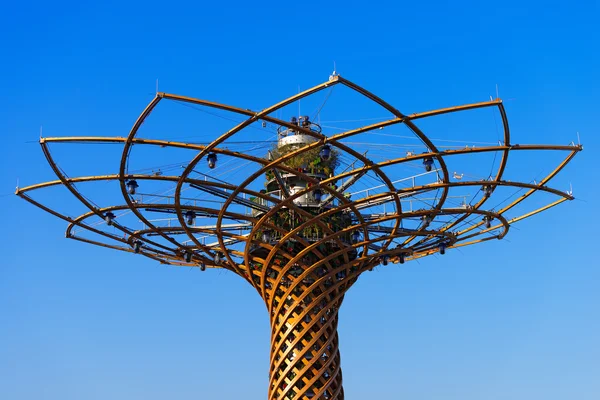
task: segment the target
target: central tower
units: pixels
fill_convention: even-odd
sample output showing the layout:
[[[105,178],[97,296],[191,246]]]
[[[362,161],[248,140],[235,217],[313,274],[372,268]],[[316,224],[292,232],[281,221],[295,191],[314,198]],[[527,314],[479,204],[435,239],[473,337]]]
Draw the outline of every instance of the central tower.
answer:
[[[334,176],[338,162],[338,151],[325,144],[303,152],[303,148],[318,141],[321,130],[319,125],[310,121],[308,116],[291,119],[292,128],[279,127],[277,144],[268,153],[268,160],[284,158],[283,165],[295,171],[283,173],[274,168],[266,172],[265,195],[282,200],[277,207],[269,207],[269,211],[254,210],[257,220],[253,230],[255,244],[250,251],[252,277],[269,310],[271,326],[271,344],[269,399],[292,399],[297,398],[344,399],[337,327],[339,310],[346,291],[356,279],[357,265],[352,263],[358,254],[351,242],[360,240],[358,231],[350,231],[353,219],[348,209],[333,209],[333,203],[341,201],[319,187],[320,182]],[[330,181],[328,185],[333,191],[337,188],[335,181]],[[259,198],[252,198],[260,204],[267,206],[266,202]],[[306,130],[314,132],[315,136],[305,134]],[[302,127],[304,131],[293,128]]]

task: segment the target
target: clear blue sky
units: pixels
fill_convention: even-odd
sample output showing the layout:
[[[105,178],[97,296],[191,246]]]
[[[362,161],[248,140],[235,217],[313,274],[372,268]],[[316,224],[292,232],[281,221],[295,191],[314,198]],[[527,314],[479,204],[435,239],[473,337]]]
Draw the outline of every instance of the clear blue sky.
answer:
[[[37,2],[4,4],[0,29],[0,132],[2,136],[0,179],[0,219],[3,223],[0,268],[0,398],[9,400],[70,399],[259,399],[267,397],[269,329],[265,306],[250,286],[230,273],[170,268],[141,257],[101,249],[64,239],[64,223],[11,195],[18,177],[22,186],[53,178],[36,141],[42,124],[45,136],[125,135],[153,94],[157,77],[162,90],[260,109],[302,89],[326,80],[335,60],[339,73],[382,96],[406,113],[482,100],[494,94],[498,83],[516,142],[568,144],[580,132],[585,149],[563,173],[561,190],[571,181],[577,199],[522,223],[504,239],[400,266],[394,264],[363,276],[348,295],[341,311],[340,334],[345,388],[348,400],[379,398],[487,400],[504,399],[600,399],[600,267],[596,227],[598,124],[600,81],[600,7],[597,1],[561,2],[431,2],[421,5],[398,2],[234,2],[178,2],[124,2]],[[535,158],[516,166],[526,172],[537,167]]]

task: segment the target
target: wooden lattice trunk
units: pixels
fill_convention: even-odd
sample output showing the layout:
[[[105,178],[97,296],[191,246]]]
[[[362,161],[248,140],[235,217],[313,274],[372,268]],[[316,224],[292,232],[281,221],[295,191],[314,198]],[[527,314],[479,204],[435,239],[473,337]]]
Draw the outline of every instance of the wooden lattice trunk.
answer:
[[[329,294],[325,293],[308,301],[298,299],[298,296],[288,296],[287,305],[271,318],[272,331],[271,346],[269,399],[344,399],[337,327],[338,321],[338,312],[343,296],[337,289]],[[298,288],[304,293],[310,292],[306,285],[299,285]]]
[[[255,262],[253,274],[258,287],[262,287],[262,294],[270,313],[271,331],[271,347],[269,381],[269,400],[304,399],[316,399],[339,400],[344,398],[337,327],[338,323],[338,312],[346,292],[356,280],[358,268],[348,262],[357,256],[355,252],[340,251],[336,246],[321,244],[312,252],[303,251],[305,247],[299,243],[288,242],[266,267]],[[330,257],[337,252],[338,256]],[[297,254],[305,254],[301,258]]]

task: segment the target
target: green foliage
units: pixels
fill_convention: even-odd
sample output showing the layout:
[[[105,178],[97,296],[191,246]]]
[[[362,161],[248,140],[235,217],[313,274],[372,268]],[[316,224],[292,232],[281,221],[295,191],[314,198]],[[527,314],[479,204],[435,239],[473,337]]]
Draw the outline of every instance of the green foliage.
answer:
[[[340,163],[340,152],[336,149],[332,147],[330,158],[327,160],[322,160],[319,154],[321,149],[319,146],[294,156],[282,163],[285,165],[294,169],[302,168],[302,169],[312,173],[321,173],[327,176],[333,173]],[[279,158],[302,147],[295,144],[286,145],[279,148],[275,144],[271,150],[274,158],[275,159]],[[272,174],[267,174],[267,179],[272,179]]]
[[[269,218],[268,222],[273,225],[283,229],[289,231],[304,223],[310,217],[304,216],[285,210],[280,210]],[[335,232],[342,230],[350,226],[352,222],[349,215],[342,212],[338,212],[320,218],[320,222],[324,223],[328,228]],[[320,240],[326,235],[322,227],[317,224],[310,224],[302,229],[298,234],[310,241]],[[271,239],[276,241],[281,238],[281,233],[268,229],[270,232]],[[349,242],[352,233],[348,232],[340,236],[341,240]],[[262,240],[263,229],[257,231],[254,237],[255,240]],[[318,212],[315,210],[306,210],[314,216]]]

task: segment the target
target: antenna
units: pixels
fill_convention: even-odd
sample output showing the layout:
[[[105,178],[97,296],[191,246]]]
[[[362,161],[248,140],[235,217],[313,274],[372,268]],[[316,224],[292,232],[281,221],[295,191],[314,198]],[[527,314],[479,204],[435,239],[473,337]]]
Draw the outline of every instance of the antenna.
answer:
[[[40,139],[44,138],[43,137],[43,127],[44,126],[40,125]]]
[[[496,99],[499,99],[499,91],[498,84],[496,84]]]
[[[330,74],[329,81],[330,81],[334,80],[338,75],[336,71],[336,63],[334,60],[334,69],[331,75]]]
[[[299,98],[298,103],[298,118],[300,118],[301,114],[301,110],[300,105],[301,107],[301,102]],[[300,93],[300,85],[298,85],[298,93]]]
[[[159,80],[157,77],[156,82],[156,93],[160,92],[159,91]]]
[[[577,133],[578,145],[581,145],[580,139],[580,135],[578,131]]]

